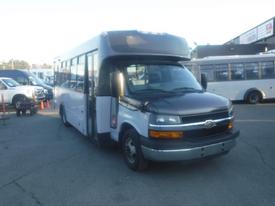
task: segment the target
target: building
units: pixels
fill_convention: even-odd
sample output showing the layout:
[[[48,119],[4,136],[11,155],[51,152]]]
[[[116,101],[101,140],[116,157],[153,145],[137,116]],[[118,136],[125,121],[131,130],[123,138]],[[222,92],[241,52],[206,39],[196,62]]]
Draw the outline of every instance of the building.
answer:
[[[245,32],[229,41],[225,43],[226,45],[231,44],[275,44],[275,27],[274,29],[275,21],[275,17],[272,18],[257,26]]]
[[[222,45],[200,45],[195,48],[192,52],[192,58],[202,58],[207,56],[242,55],[248,55],[261,53],[270,51],[275,49],[275,17],[272,18],[253,28],[232,39],[228,41]]]

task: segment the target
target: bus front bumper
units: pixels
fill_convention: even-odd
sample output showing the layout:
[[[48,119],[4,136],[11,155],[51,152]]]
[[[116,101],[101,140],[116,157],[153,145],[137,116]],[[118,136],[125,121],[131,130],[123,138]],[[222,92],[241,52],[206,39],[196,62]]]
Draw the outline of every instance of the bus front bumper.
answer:
[[[239,134],[239,131],[235,133],[230,135],[231,138],[229,139],[214,143],[212,143],[195,147],[191,147],[167,149],[158,149],[152,148],[142,145],[141,146],[142,151],[145,158],[150,160],[157,161],[174,161],[191,160],[200,159],[205,157],[214,156],[218,156],[224,154],[225,154],[231,150],[236,144],[236,138]]]

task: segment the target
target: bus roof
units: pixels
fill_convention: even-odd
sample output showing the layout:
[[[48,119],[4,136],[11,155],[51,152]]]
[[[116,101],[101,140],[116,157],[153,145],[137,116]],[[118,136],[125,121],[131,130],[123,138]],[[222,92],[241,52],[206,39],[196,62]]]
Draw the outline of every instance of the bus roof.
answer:
[[[128,31],[112,31],[104,32],[67,53],[56,58],[61,61],[67,60],[94,50],[99,50],[99,55],[102,60],[106,58],[114,56],[135,55],[145,55],[166,56],[175,57],[181,60],[186,60],[190,58],[189,48],[185,39],[183,38],[172,35],[165,33],[151,33],[138,31],[134,30]]]
[[[206,57],[199,59],[192,59],[191,62],[200,63],[215,63],[230,62],[247,61],[251,61],[251,62],[255,61],[264,60],[270,60],[268,59],[274,60],[275,56],[275,54],[273,53],[262,53],[264,54],[248,55],[237,55],[219,56],[212,56]],[[188,62],[187,63],[188,65]]]

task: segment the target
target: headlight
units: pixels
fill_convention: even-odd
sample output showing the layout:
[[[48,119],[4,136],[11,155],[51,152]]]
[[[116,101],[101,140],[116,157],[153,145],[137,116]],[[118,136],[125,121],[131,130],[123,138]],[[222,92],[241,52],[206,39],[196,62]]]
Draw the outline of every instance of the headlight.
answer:
[[[180,124],[181,122],[180,118],[179,116],[167,115],[154,115],[151,120],[152,120],[151,122],[155,124],[161,124],[159,125],[170,124]]]
[[[43,90],[44,94],[47,94],[48,92],[48,90],[44,89]]]

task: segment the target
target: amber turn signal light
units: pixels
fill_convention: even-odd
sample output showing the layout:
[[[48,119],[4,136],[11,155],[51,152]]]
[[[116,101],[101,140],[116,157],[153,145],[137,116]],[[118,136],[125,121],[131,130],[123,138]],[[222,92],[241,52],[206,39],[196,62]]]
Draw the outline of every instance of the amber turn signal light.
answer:
[[[183,132],[181,131],[161,131],[149,130],[149,136],[152,138],[167,139],[175,139],[182,138],[183,136]]]
[[[227,129],[232,129],[233,127],[233,122],[229,121],[231,122],[229,122],[227,127],[229,128]]]

